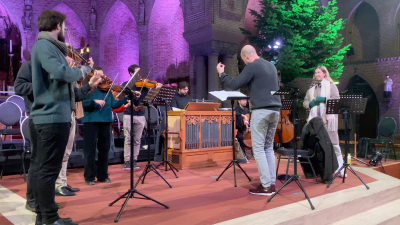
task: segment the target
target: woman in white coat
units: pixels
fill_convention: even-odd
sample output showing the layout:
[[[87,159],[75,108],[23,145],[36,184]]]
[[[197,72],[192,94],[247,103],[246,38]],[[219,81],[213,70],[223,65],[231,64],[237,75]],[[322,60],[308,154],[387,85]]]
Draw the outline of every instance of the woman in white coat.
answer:
[[[318,66],[315,70],[314,74],[313,79],[321,80],[321,83],[309,89],[306,94],[303,104],[304,107],[310,109],[310,113],[307,121],[309,121],[315,117],[322,117],[323,120],[334,148],[337,159],[339,166],[335,172],[335,173],[342,167],[343,163],[343,159],[341,151],[339,144],[338,129],[338,114],[326,114],[326,104],[327,100],[332,99],[338,99],[340,98],[338,89],[330,77],[329,72],[325,66]],[[343,177],[344,172],[342,169],[339,175]]]

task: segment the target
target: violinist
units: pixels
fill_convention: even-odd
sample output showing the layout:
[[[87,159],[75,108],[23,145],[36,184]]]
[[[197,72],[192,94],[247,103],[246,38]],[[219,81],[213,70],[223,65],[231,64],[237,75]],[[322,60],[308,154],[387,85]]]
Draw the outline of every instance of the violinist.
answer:
[[[108,176],[108,152],[110,148],[110,128],[112,121],[112,117],[111,108],[118,108],[127,103],[127,97],[121,100],[117,100],[106,90],[101,90],[98,88],[92,91],[82,103],[84,114],[84,116],[81,120],[83,124],[84,150],[84,156],[85,160],[84,165],[84,173],[85,183],[88,185],[95,185],[95,177],[97,177],[97,181],[100,182],[110,183],[112,181]],[[94,70],[103,74],[101,67],[93,67]],[[96,149],[96,145],[98,150],[98,154],[97,167],[95,161]]]
[[[134,156],[133,169],[140,169],[137,165],[137,158],[139,153],[140,147],[140,142],[142,134],[146,121],[144,114],[144,110],[134,110],[132,113],[130,107],[125,107],[126,109],[123,114],[123,120],[124,138],[125,136],[124,143],[124,170],[130,170],[130,159],[131,135],[130,137],[131,129],[131,123],[130,118],[131,112],[133,115],[134,142]],[[149,89],[145,87],[132,86],[132,92],[133,90],[136,97],[136,101],[132,103],[137,106],[141,103],[146,95],[149,91]],[[137,72],[139,73],[135,76],[141,77],[139,76],[140,67],[136,64],[129,66],[128,71],[131,77]],[[161,88],[162,84],[158,83],[157,84],[156,88]],[[126,82],[122,83],[122,86],[124,86],[128,83]]]
[[[246,99],[240,99],[242,100],[238,100],[238,104],[234,109],[236,113],[236,125],[237,133],[236,137],[244,154],[245,158],[247,156],[245,152],[245,145],[243,141],[243,136],[244,132],[248,129],[249,125],[249,121],[247,117],[246,118],[246,114],[250,114],[250,110],[247,107],[248,100]]]
[[[36,224],[74,224],[70,218],[60,218],[57,212],[58,210],[54,200],[55,192],[55,182],[60,171],[63,157],[68,140],[71,123],[71,113],[75,108],[75,100],[73,88],[73,83],[90,72],[92,68],[83,65],[80,69],[76,68],[70,68],[66,60],[68,53],[68,49],[65,43],[65,39],[64,32],[66,15],[60,12],[53,10],[45,10],[40,15],[38,19],[37,25],[39,29],[37,40],[32,49],[32,58],[31,62],[32,74],[32,84],[34,101],[32,106],[30,115],[34,125],[30,127],[31,133],[37,134],[37,138],[32,138],[32,144],[35,149],[32,165],[33,169],[32,182],[32,189],[35,197],[40,197],[36,199]]]

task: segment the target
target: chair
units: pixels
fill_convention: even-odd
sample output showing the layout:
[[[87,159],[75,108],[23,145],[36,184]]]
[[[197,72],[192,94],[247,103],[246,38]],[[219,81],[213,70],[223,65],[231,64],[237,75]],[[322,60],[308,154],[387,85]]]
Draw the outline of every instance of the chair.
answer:
[[[23,163],[24,163],[26,158],[26,154],[32,154],[31,141],[31,136],[29,126],[29,116],[22,121],[20,128],[23,139],[23,152],[24,150],[23,157]],[[26,166],[22,167],[25,168],[25,167]],[[25,175],[25,170],[24,173]]]
[[[17,95],[13,95],[8,98],[7,98],[6,102],[13,102],[19,106],[21,110],[23,116],[24,114],[25,116],[25,105],[24,100],[21,96]]]
[[[377,144],[386,146],[380,151],[385,155],[385,162],[390,151],[388,147],[390,144],[390,149],[392,149],[393,150],[395,159],[397,160],[396,152],[394,146],[394,135],[396,131],[397,127],[397,124],[395,120],[391,117],[386,117],[380,121],[378,125],[378,134],[376,139],[370,139],[369,142],[371,144],[375,144],[374,146]]]
[[[156,142],[156,138],[157,134],[161,131],[160,121],[159,114],[156,108],[155,107],[150,105],[149,107],[145,109],[145,114],[146,122],[145,127],[148,132],[151,130],[152,130],[154,135],[153,134],[154,143]],[[150,110],[150,128],[148,129],[147,130],[148,112],[149,108]]]
[[[5,102],[0,105],[0,123],[4,124],[6,127],[0,130],[0,135],[16,135],[21,134],[20,129],[7,129],[7,127],[10,127],[20,122],[20,119],[22,114],[21,110],[18,105],[12,102]],[[2,138],[0,138],[0,154],[4,155],[5,159],[2,170],[0,175],[0,179],[1,179],[9,157],[11,156],[20,155],[24,174],[24,179],[26,180],[25,174],[25,170],[23,160],[23,148],[16,148],[15,143],[8,141],[4,143]],[[6,146],[5,143],[9,146],[3,149],[3,145]]]
[[[316,180],[317,184],[319,184],[315,171],[312,164],[310,160],[310,158],[314,157],[316,152],[319,151],[319,144],[317,143],[314,148],[313,154],[309,156],[309,151],[305,150],[302,150],[298,149],[297,152],[298,157],[300,157],[308,160],[305,162],[299,161],[299,163],[308,164],[309,164],[312,170],[314,176]],[[294,155],[294,150],[292,149],[283,148],[279,148],[276,153],[278,154],[278,162],[276,172],[276,176],[278,176],[278,172],[281,156],[289,157],[288,160],[287,167],[286,171],[285,182],[287,181],[289,165],[290,165],[291,159]],[[294,159],[292,160],[298,160],[296,159],[298,158]]]

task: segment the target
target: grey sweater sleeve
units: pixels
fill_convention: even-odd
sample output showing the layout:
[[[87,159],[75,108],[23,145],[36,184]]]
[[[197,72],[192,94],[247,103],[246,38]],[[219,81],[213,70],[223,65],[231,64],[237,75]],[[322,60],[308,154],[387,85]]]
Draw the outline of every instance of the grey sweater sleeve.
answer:
[[[61,80],[70,83],[79,80],[82,76],[83,70],[76,68],[70,68],[66,62],[66,61],[62,62],[59,58],[59,53],[56,51],[54,51],[54,45],[47,41],[43,42],[39,42],[42,40],[37,41],[37,47],[42,52],[38,55],[42,68],[49,73],[49,78],[53,80]]]
[[[24,96],[31,95],[33,94],[32,81],[31,67],[31,63],[30,61],[26,61],[28,62],[23,63],[18,73],[14,84],[15,92],[17,95]]]
[[[251,66],[246,66],[236,79],[234,79],[230,76],[224,73],[221,74],[221,82],[224,83],[225,86],[233,90],[236,90],[243,86],[243,85],[248,84],[253,77],[254,73],[254,68]]]

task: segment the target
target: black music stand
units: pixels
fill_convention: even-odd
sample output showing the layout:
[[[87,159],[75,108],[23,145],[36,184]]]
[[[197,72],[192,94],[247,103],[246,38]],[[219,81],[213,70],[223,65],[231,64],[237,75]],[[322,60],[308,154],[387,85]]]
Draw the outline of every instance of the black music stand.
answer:
[[[287,84],[285,89],[292,95],[293,99],[292,109],[294,128],[294,134],[296,139],[297,124],[298,126],[297,117],[297,105],[298,95],[301,93],[305,93],[312,87],[321,82],[322,81],[304,78],[296,78],[291,82]],[[297,141],[294,141],[294,174],[284,183],[282,187],[277,190],[271,197],[267,199],[267,202],[270,202],[274,196],[276,196],[282,189],[293,181],[298,185],[304,194],[310,205],[312,210],[315,209],[310,200],[299,178],[299,175],[297,175]],[[274,95],[281,95],[277,91]]]
[[[151,138],[150,135],[150,125],[151,127],[150,120],[150,110],[149,105],[150,105],[148,101],[144,101],[142,102],[144,107],[147,107],[148,116],[147,123],[147,138],[148,146],[147,150],[148,154],[148,162],[142,173],[139,177],[134,187],[136,188],[140,181],[141,180],[142,180],[142,184],[144,183],[146,176],[150,171],[154,172],[156,174],[164,180],[171,189],[172,187],[164,177],[158,172],[156,168],[150,161],[151,156],[150,151]]]
[[[327,186],[328,189],[343,168],[344,170],[344,174],[342,182],[343,183],[345,182],[346,174],[346,169],[348,169],[365,185],[368,191],[369,188],[363,180],[359,176],[356,172],[346,160],[348,152],[349,146],[349,137],[350,135],[348,129],[348,125],[349,113],[358,114],[364,114],[367,101],[367,98],[363,98],[359,95],[354,95],[348,94],[350,95],[340,95],[341,99],[332,99],[327,101],[326,114],[342,114],[342,118],[344,122],[345,126],[345,152],[344,161],[343,165],[329,182]]]
[[[165,116],[165,120],[162,122],[165,122],[165,144],[164,149],[165,147],[164,153],[164,157],[163,161],[156,166],[157,169],[160,166],[165,165],[165,171],[168,171],[168,165],[177,179],[178,177],[175,171],[178,172],[180,171],[174,167],[168,160],[168,115],[167,110],[168,112],[168,107],[170,104],[176,92],[176,89],[171,88],[167,87],[162,87],[159,94],[158,95],[154,100],[154,105],[161,106],[165,106],[165,112],[164,110]]]
[[[249,97],[229,97],[225,100],[229,100],[231,101],[232,119],[231,124],[232,122],[232,145],[233,159],[219,176],[216,180],[217,182],[221,176],[231,167],[233,166],[234,174],[234,179],[235,187],[237,187],[236,178],[236,172],[235,165],[237,165],[241,171],[245,174],[247,178],[251,181],[250,177],[245,172],[237,161],[236,159],[235,142],[235,138],[234,134],[235,126],[234,105],[234,101],[237,100],[245,99],[249,99]]]
[[[280,110],[281,121],[280,124],[280,130],[278,133],[280,147],[282,147],[283,142],[282,138],[283,130],[283,117],[282,110],[292,110],[293,100],[283,99],[281,99],[281,102],[282,106]],[[287,95],[291,93],[289,92],[287,92],[286,89],[282,89],[282,91],[280,90],[273,94],[276,95]],[[279,180],[283,179],[280,177],[284,177],[284,180],[287,180],[286,174],[282,175],[277,176],[277,180],[279,176]]]
[[[149,200],[153,201],[163,206],[169,210],[169,206],[162,203],[148,196],[147,196],[136,190],[136,186],[133,185],[134,181],[133,166],[133,148],[134,142],[133,144],[134,136],[134,129],[131,129],[131,135],[130,133],[131,138],[130,157],[130,168],[131,166],[130,175],[130,189],[122,195],[108,205],[111,206],[118,201],[123,198],[126,198],[117,216],[114,220],[114,222],[118,222],[119,218],[127,203],[130,198],[135,198]],[[133,103],[134,99],[134,95],[131,89],[130,89],[129,82],[128,83],[118,97],[120,99],[122,98],[123,100],[124,95],[129,97],[131,101],[131,103]],[[133,104],[131,104],[130,109],[131,107],[131,116],[130,114],[131,122],[131,128],[133,128]],[[136,193],[144,197],[144,198],[134,196],[135,192]]]

